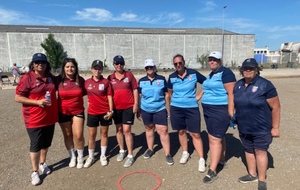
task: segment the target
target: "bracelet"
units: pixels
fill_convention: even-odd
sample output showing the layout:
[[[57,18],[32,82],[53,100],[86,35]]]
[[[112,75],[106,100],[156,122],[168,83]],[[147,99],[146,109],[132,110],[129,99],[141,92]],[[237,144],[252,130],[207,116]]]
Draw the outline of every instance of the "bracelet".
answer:
[[[114,111],[112,110],[110,111],[108,111],[107,114],[112,113],[113,115]]]

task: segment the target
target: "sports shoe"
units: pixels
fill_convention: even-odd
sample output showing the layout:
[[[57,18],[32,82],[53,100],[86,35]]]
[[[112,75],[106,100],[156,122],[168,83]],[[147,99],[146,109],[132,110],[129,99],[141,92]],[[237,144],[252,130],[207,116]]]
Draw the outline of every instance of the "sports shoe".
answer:
[[[205,162],[204,158],[200,158],[198,162],[198,171],[202,173],[205,172],[206,168],[205,167]]]
[[[73,168],[74,167],[76,166],[76,157],[72,157],[71,159],[70,157],[69,167]]]
[[[79,169],[83,168],[84,164],[83,163],[84,160],[83,157],[78,157],[77,160],[77,168]]]
[[[154,153],[154,151],[149,149],[145,152],[144,157],[144,159],[149,159]]]
[[[239,182],[243,183],[254,182],[258,181],[258,180],[257,176],[253,176],[249,174],[246,175],[239,178],[238,179]]]
[[[267,190],[267,186],[266,182],[262,181],[258,181],[258,190]]]
[[[46,163],[42,163],[44,164],[39,164],[39,170],[43,173],[41,174],[47,175],[51,173],[51,171],[47,165]]]
[[[180,159],[179,163],[182,164],[186,164],[189,158],[190,154],[188,153],[183,153],[181,158]]]
[[[216,172],[211,170],[212,169],[209,169],[207,174],[203,179],[203,183],[211,183],[215,180],[217,179],[217,173]]]
[[[32,172],[31,177],[31,181],[32,185],[36,186],[40,184],[41,182],[38,171],[34,171],[36,172]]]
[[[167,164],[169,165],[173,165],[174,163],[173,157],[172,157],[169,153],[166,157]]]
[[[129,167],[133,164],[134,160],[133,156],[132,158],[128,157],[127,158],[124,164],[124,167]]]
[[[100,160],[102,166],[106,166],[108,163],[106,156],[102,156],[101,155]]]
[[[94,157],[90,158],[92,157],[88,157],[83,167],[85,168],[89,168],[95,161]]]
[[[119,152],[119,153],[117,157],[117,161],[120,162],[124,160],[125,156],[125,152]]]

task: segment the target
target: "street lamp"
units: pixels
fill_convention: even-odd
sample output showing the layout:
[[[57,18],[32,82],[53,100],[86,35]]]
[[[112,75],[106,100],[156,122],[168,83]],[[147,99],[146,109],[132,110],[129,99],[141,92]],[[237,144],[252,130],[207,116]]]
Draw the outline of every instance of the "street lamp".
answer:
[[[222,21],[222,56],[224,56],[224,12],[227,7],[228,6],[224,6],[223,8]]]

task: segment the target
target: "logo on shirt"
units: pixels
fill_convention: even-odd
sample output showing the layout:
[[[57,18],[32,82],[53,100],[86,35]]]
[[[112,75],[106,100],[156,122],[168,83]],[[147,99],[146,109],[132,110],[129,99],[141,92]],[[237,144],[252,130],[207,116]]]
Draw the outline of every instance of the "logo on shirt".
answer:
[[[112,79],[111,84],[116,84],[116,80],[114,79]]]
[[[104,90],[104,84],[99,84],[99,88],[98,86],[99,90],[102,90],[100,91]]]
[[[90,85],[86,88],[89,90],[92,90],[93,88],[91,84],[88,84]]]
[[[254,86],[253,85],[252,90],[253,93],[257,91],[258,87],[259,86]]]
[[[189,76],[188,79],[190,82],[192,80],[192,76]]]
[[[124,77],[124,83],[128,83],[129,81],[130,80],[126,77],[125,79]]]
[[[63,86],[66,86],[67,84],[68,83],[64,82]]]
[[[37,87],[41,85],[40,81],[37,79],[36,81],[36,85]]]
[[[157,86],[160,86],[160,81],[156,81]]]

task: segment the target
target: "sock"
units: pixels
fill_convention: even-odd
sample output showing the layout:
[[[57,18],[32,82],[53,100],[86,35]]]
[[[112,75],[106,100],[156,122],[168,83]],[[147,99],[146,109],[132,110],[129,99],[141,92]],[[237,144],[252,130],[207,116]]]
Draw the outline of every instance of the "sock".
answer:
[[[129,158],[133,158],[133,155],[132,154],[128,154],[127,157]]]
[[[88,149],[89,156],[90,158],[94,158],[94,149]]]
[[[75,151],[72,147],[72,149],[68,150],[68,152],[71,158],[77,157],[75,155]]]
[[[124,150],[120,150],[119,153],[124,153],[126,151]]]
[[[101,156],[105,156],[107,148],[107,146],[101,146]]]
[[[83,156],[83,154],[84,150],[78,150],[77,148],[77,151],[78,157],[82,158]]]
[[[188,152],[187,151],[183,151],[183,154],[188,154]]]

